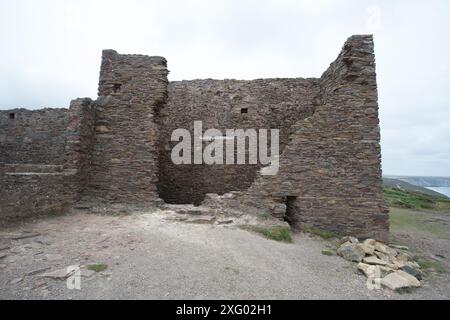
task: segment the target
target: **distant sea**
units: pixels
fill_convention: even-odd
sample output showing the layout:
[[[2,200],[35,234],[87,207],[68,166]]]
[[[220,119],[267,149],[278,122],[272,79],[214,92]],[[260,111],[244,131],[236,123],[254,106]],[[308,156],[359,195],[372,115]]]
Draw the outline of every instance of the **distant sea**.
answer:
[[[450,197],[450,187],[425,187],[428,189],[438,192],[447,196]]]

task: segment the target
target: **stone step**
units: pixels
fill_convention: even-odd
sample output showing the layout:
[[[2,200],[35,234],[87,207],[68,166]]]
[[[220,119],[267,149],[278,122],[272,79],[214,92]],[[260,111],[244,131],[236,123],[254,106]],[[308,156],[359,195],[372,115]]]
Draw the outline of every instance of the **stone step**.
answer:
[[[176,212],[177,214],[181,214],[194,216],[198,216],[211,214],[211,210],[210,208],[202,207],[201,206],[197,207],[193,205],[180,205],[168,204],[164,204],[162,209],[170,210]]]

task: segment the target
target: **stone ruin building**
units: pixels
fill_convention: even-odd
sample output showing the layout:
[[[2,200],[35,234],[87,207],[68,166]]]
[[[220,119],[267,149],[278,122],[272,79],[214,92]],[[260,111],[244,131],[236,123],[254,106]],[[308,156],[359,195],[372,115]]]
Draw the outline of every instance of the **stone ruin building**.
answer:
[[[0,111],[0,221],[4,222],[42,214],[64,213],[72,208],[123,205],[150,207],[162,204],[202,204],[224,212],[238,211],[274,217],[288,222],[295,228],[314,227],[360,237],[386,238],[389,228],[387,211],[382,192],[380,141],[374,47],[372,35],[350,36],[338,57],[320,78],[283,78],[247,80],[197,80],[168,82],[166,60],[162,57],[119,54],[112,50],[103,50],[98,94],[96,101],[86,98],[72,100],[69,109],[15,110]],[[262,176],[260,165],[173,165],[170,156],[172,147],[171,134],[175,128],[193,129],[194,120],[203,120],[203,129],[256,128],[280,128],[280,170],[276,176]]]

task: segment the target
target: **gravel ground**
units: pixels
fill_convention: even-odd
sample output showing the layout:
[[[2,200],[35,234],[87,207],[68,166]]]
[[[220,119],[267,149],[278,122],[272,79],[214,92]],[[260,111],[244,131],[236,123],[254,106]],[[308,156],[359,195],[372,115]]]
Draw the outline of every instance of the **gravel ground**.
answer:
[[[105,216],[81,213],[58,217],[46,218],[1,230],[0,237],[0,272],[0,299],[420,299],[448,299],[450,295],[448,283],[432,276],[423,281],[423,287],[408,294],[397,294],[384,290],[371,291],[367,289],[364,276],[357,274],[354,264],[335,256],[323,256],[320,251],[327,243],[322,240],[299,234],[294,235],[294,244],[279,243],[229,225],[196,224],[172,221],[166,212],[156,211],[152,213],[121,216]],[[86,265],[95,263],[107,264],[108,269],[81,279],[81,290],[68,290],[65,280],[42,278],[42,269],[55,270],[78,264]],[[15,234],[22,234],[26,231],[41,234],[27,239],[12,240]]]

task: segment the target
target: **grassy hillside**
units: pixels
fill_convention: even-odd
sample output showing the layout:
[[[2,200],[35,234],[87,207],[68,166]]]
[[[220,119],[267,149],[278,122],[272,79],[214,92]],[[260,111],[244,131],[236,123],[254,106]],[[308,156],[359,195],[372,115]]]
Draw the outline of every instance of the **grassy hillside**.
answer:
[[[428,195],[440,197],[445,196],[445,195],[429,189],[411,184],[401,180],[388,178],[387,177],[383,177],[383,186],[386,188],[396,188],[401,190],[415,193],[419,193]]]
[[[386,200],[391,207],[403,208],[412,209],[424,209],[442,211],[450,211],[450,198],[435,196],[414,192],[403,190],[396,188],[388,187],[384,187],[384,195]]]

